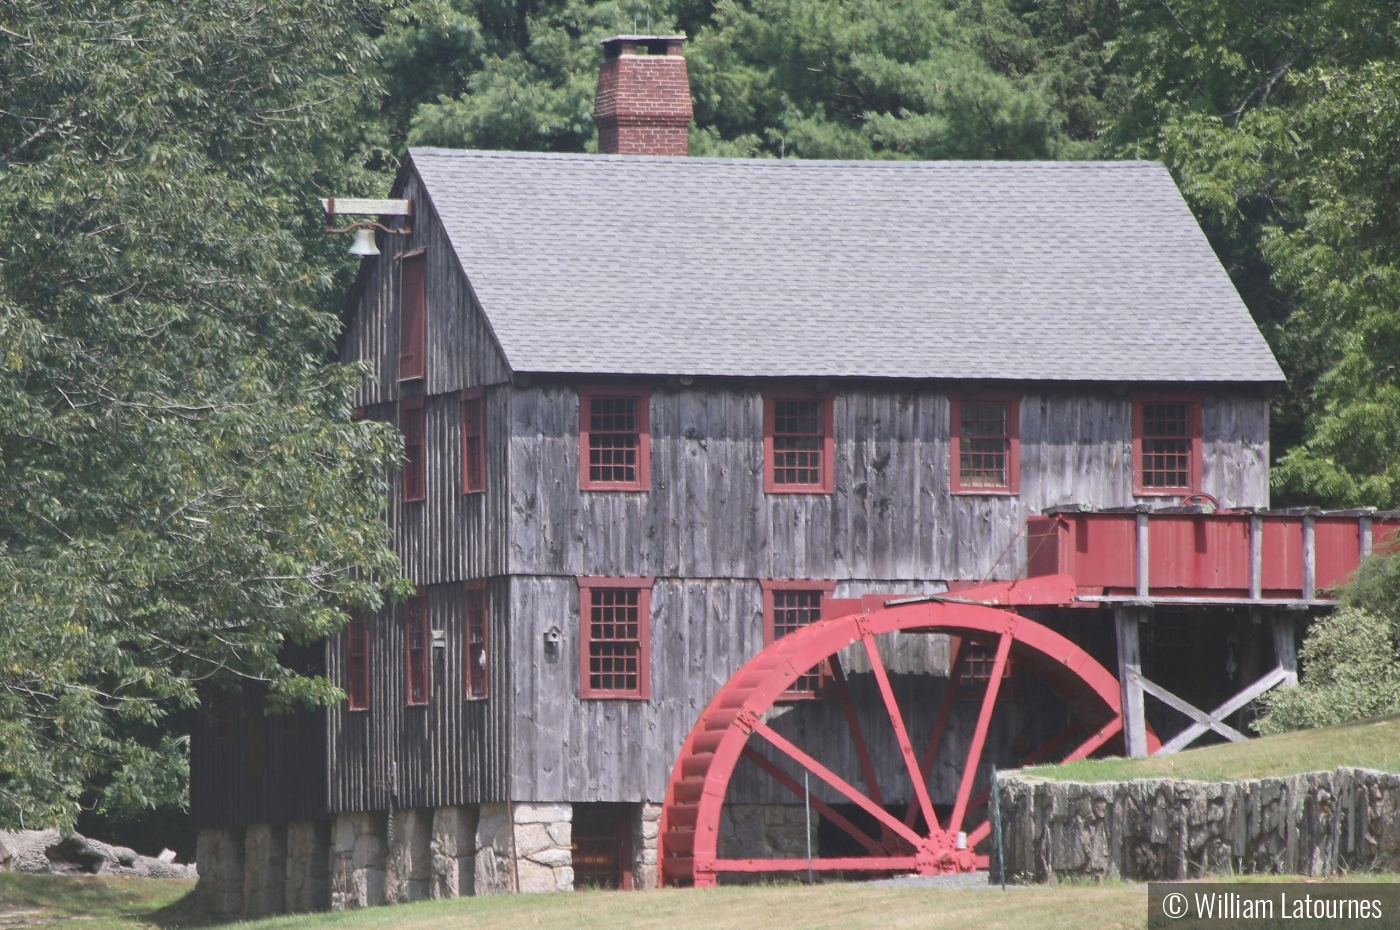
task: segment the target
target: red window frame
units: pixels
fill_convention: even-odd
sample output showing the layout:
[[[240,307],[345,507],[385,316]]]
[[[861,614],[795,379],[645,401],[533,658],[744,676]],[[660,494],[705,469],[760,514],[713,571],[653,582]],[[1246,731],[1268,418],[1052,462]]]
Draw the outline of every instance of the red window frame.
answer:
[[[579,391],[579,473],[581,490],[649,491],[650,487],[651,442],[649,409],[650,405],[650,391],[644,388],[596,386]],[[592,407],[594,402],[619,399],[634,400],[636,404],[636,450],[635,481],[598,480],[592,477]],[[621,431],[615,435],[622,435],[630,431]]]
[[[464,687],[466,700],[481,700],[489,697],[489,638],[490,612],[487,586],[488,582],[483,579],[466,582],[465,590],[464,619]]]
[[[773,644],[779,637],[777,631],[777,614],[780,607],[790,609],[778,602],[794,594],[815,594],[819,595],[817,620],[820,620],[836,584],[836,581],[803,579],[761,579],[763,610],[763,634],[765,647]],[[802,699],[815,697],[830,673],[824,660],[814,672],[803,673],[784,693],[784,698]],[[792,609],[805,609],[799,605]]]
[[[463,391],[461,397],[462,431],[462,493],[475,493],[484,492],[486,484],[485,455],[485,393],[482,387]]]
[[[950,471],[951,493],[963,495],[1019,495],[1020,463],[1020,397],[1011,395],[989,395],[951,396],[949,429],[951,466]],[[962,425],[963,406],[974,404],[1000,405],[1006,407],[1006,440],[1005,483],[996,486],[966,483],[963,478],[962,457],[963,446]]]
[[[351,617],[346,629],[346,686],[348,709],[355,712],[370,710],[371,694],[371,643],[368,620],[362,615],[356,614]]]
[[[1133,398],[1132,419],[1132,446],[1133,492],[1135,496],[1183,496],[1199,492],[1201,488],[1203,461],[1201,398],[1185,395],[1146,395]],[[1188,447],[1188,482],[1184,485],[1146,485],[1143,479],[1145,462],[1144,442],[1150,442],[1153,437],[1145,436],[1144,407],[1158,404],[1182,405],[1188,407],[1187,437]]]
[[[764,492],[771,494],[833,494],[834,437],[833,420],[833,400],[831,396],[811,392],[783,391],[779,392],[765,392],[763,396],[764,437]],[[820,443],[818,464],[820,480],[812,483],[789,483],[776,481],[777,461],[775,457],[778,436],[776,432],[778,405],[784,402],[815,402],[820,405],[818,422],[819,434],[781,434],[819,437]]]
[[[399,255],[400,282],[399,381],[421,380],[425,374],[427,305],[426,284],[426,255],[423,249]]]
[[[404,462],[402,470],[403,501],[407,502],[422,501],[426,495],[426,465],[424,431],[425,427],[424,402],[423,397],[405,398],[401,403],[400,430],[404,437]]]
[[[428,704],[431,691],[430,671],[431,665],[431,645],[427,606],[425,594],[419,593],[409,598],[405,606],[404,626],[406,671],[405,682],[405,701],[407,706],[423,706]]]
[[[579,576],[577,580],[579,589],[580,667],[580,697],[586,699],[649,700],[651,695],[650,666],[650,599],[654,577],[607,577]],[[637,634],[635,638],[614,638],[595,642],[593,616],[595,591],[602,595],[636,592]],[[607,651],[600,648],[594,655],[594,645],[604,646],[604,642],[636,642],[636,688],[606,687],[592,684],[596,673],[602,680],[608,673],[606,669]],[[595,670],[591,661],[596,658],[603,664],[603,669]],[[596,604],[602,611],[617,604]],[[607,626],[605,614],[599,626]]]

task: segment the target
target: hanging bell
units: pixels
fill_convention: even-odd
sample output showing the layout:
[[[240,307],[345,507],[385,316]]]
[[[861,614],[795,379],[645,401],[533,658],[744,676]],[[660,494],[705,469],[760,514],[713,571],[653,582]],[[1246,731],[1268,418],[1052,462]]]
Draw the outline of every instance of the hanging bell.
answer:
[[[372,256],[377,256],[381,254],[376,244],[375,229],[368,227],[361,227],[356,229],[355,239],[348,253],[361,257]]]

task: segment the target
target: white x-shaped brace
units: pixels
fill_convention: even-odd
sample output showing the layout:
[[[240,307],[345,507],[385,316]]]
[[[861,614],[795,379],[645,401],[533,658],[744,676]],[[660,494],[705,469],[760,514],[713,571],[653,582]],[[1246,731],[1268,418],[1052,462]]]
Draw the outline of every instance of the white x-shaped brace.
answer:
[[[1233,742],[1248,740],[1246,735],[1223,722],[1224,718],[1238,710],[1262,694],[1279,685],[1296,683],[1296,672],[1279,665],[1208,713],[1200,709],[1136,672],[1129,672],[1130,680],[1147,693],[1195,721],[1191,725],[1161,747],[1155,755],[1168,755],[1182,750],[1211,729]]]

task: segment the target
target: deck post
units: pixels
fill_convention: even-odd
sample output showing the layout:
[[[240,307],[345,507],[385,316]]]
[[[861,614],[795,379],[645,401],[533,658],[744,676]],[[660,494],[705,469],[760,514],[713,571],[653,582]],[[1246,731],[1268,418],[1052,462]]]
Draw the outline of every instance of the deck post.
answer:
[[[1138,512],[1136,516],[1136,576],[1135,593],[1138,598],[1149,598],[1150,586],[1150,538],[1147,512]]]
[[[1252,514],[1249,519],[1249,553],[1250,559],[1249,582],[1249,599],[1256,601],[1262,598],[1263,542],[1263,518],[1256,514]]]
[[[1302,600],[1311,601],[1316,598],[1316,551],[1315,518],[1306,514],[1302,519],[1303,577]]]
[[[1118,659],[1125,752],[1130,757],[1147,757],[1146,730],[1144,712],[1144,694],[1141,682],[1141,666],[1139,636],[1139,608],[1116,607],[1114,612],[1118,649]]]
[[[1295,642],[1295,628],[1292,615],[1286,612],[1275,612],[1272,617],[1272,627],[1275,656],[1279,668],[1283,669],[1288,677],[1280,684],[1285,687],[1291,687],[1297,685],[1297,666]]]

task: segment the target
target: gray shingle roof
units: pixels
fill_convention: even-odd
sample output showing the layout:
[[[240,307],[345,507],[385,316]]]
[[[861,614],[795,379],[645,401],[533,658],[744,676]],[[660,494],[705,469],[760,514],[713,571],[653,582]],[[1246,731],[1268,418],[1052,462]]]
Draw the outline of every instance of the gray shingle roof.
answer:
[[[518,371],[637,374],[923,377],[964,379],[1281,382],[1279,367],[1168,173],[1159,163],[839,162],[552,155],[424,149],[411,149],[411,158],[513,369]]]

